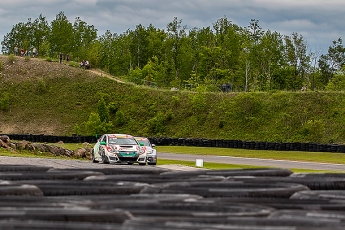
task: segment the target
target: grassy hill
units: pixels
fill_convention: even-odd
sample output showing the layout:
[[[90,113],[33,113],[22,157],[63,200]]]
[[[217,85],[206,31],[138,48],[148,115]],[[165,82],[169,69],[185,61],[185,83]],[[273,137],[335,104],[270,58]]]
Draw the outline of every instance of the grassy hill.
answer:
[[[111,78],[101,76],[80,68],[39,59],[26,59],[17,57],[13,62],[9,62],[9,56],[0,56],[1,65],[0,76],[0,133],[70,135],[76,132],[74,128],[77,124],[81,126],[88,120],[90,113],[97,111],[97,102],[103,97],[108,105],[111,105],[111,118],[114,125],[113,133],[129,133],[134,135],[202,138],[289,142],[345,143],[345,94],[341,92],[305,92],[233,93],[210,93],[183,91],[174,91],[157,89],[118,82]]]

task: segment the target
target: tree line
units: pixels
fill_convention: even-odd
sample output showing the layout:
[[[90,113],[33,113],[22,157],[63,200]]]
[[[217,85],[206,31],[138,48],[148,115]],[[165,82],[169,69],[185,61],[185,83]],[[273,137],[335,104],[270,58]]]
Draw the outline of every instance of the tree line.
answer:
[[[113,33],[108,29],[103,35],[98,36],[96,28],[77,17],[72,24],[63,12],[60,12],[50,24],[42,14],[35,20],[29,18],[27,22],[21,22],[13,26],[10,32],[5,35],[2,43],[2,54],[12,54],[16,46],[27,50],[36,47],[40,56],[55,58],[60,53],[69,54],[70,60],[78,62],[85,59],[89,60],[92,67],[101,69],[113,75],[126,77],[131,81],[166,88],[182,88],[187,87],[216,92],[221,90],[220,86],[225,83],[230,83],[232,91],[268,91],[281,90],[296,91],[305,85],[308,90],[343,90],[345,86],[344,73],[345,51],[341,37],[332,42],[326,54],[310,50],[306,41],[302,35],[294,32],[290,35],[283,35],[275,31],[265,30],[261,27],[258,20],[252,19],[247,27],[241,27],[233,23],[225,17],[219,19],[210,26],[199,28],[189,28],[183,24],[181,19],[175,17],[172,22],[168,23],[166,29],[155,28],[152,24],[146,27],[140,24],[133,30],[129,29],[121,34]]]

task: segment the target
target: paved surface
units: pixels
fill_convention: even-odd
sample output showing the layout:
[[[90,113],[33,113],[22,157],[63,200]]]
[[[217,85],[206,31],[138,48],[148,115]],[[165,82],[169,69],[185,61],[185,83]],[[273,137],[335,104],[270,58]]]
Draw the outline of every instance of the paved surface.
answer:
[[[252,158],[231,157],[223,156],[206,156],[183,154],[175,154],[158,152],[159,159],[181,160],[186,161],[192,161],[196,162],[197,159],[202,159],[203,163],[208,162],[232,164],[262,166],[267,167],[304,169],[319,170],[345,171],[345,164],[314,163],[282,160],[276,160]],[[57,168],[75,168],[86,169],[110,167],[142,167],[135,164],[133,165],[112,165],[92,163],[91,161],[85,160],[64,160],[58,159],[36,158],[8,157],[0,156],[0,164],[40,165],[41,166],[47,166]],[[188,171],[202,168],[197,168],[179,165],[162,165],[160,166],[144,166],[147,167],[162,167],[171,170]]]
[[[256,158],[243,158],[239,157],[217,156],[206,156],[182,154],[175,154],[158,152],[157,154],[159,158],[164,159],[175,160],[192,161],[196,161],[196,159],[202,159],[205,164],[205,162],[224,163],[229,164],[250,165],[261,166],[283,168],[307,169],[316,170],[330,170],[345,171],[345,165],[343,164],[316,163],[281,160],[260,159]]]
[[[103,164],[93,163],[89,160],[68,160],[58,159],[36,158],[14,157],[10,157],[0,156],[0,165],[30,165],[46,166],[61,169],[70,168],[87,169],[106,168],[119,167],[123,168],[154,167],[158,167],[165,168],[169,170],[187,171],[199,169],[197,168],[179,165],[172,165],[150,166],[140,166],[136,164],[132,165],[128,165],[124,164],[123,165],[115,164],[117,165],[109,164]]]

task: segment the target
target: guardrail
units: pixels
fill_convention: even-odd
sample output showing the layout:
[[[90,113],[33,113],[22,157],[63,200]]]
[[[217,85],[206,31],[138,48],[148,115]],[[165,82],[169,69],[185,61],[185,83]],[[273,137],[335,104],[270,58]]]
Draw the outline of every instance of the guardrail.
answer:
[[[155,144],[159,146],[191,146],[208,147],[231,148],[249,149],[258,150],[292,151],[324,152],[336,152],[345,153],[345,145],[335,144],[306,143],[296,142],[270,142],[250,141],[234,140],[210,139],[188,138],[180,138],[158,137],[148,137],[151,143]],[[0,134],[1,135],[7,135],[10,139],[15,140],[24,140],[34,142],[39,142],[56,143],[60,141],[67,143],[96,143],[97,139],[95,136],[79,136],[75,135],[69,136],[38,135],[31,134]]]

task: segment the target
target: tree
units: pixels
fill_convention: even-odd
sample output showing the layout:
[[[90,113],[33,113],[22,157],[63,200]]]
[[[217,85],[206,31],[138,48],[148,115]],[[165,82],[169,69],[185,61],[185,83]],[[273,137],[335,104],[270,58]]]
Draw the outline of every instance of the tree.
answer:
[[[42,16],[40,13],[39,18],[35,19],[33,23],[32,24],[32,35],[31,39],[32,39],[31,45],[37,49],[38,53],[40,53],[41,49],[41,45],[46,42],[50,33],[50,29],[45,17]]]
[[[150,57],[147,56],[148,42],[149,44],[148,36],[148,32],[140,23],[138,26],[137,24],[135,31],[132,31],[128,34],[131,36],[131,40],[130,47],[131,53],[134,60],[132,61],[135,63],[136,67],[142,68],[147,62]]]
[[[177,82],[181,79],[179,78],[180,73],[181,61],[180,56],[181,58],[181,53],[182,39],[187,37],[186,36],[186,26],[182,26],[182,20],[178,20],[175,16],[174,20],[167,25],[168,40],[167,43],[167,55],[171,57],[174,73],[175,71],[175,81]]]
[[[307,53],[307,45],[302,35],[300,35],[297,33],[293,33],[292,36],[285,36],[285,47],[286,63],[293,68],[293,72],[290,80],[289,89],[295,90],[299,90],[305,80],[306,74],[308,71],[310,61],[310,57]]]
[[[109,110],[103,97],[98,101],[98,104],[97,109],[100,119],[101,122],[106,122],[106,123],[110,121],[110,115]]]
[[[95,29],[93,25],[89,25],[85,22],[80,19],[80,17],[77,17],[73,25],[73,29],[74,35],[73,33],[74,39],[74,44],[73,49],[71,49],[75,58],[78,59],[85,59],[85,57],[89,55],[89,51],[91,46],[97,38],[97,29]]]
[[[10,32],[4,36],[4,40],[1,43],[2,47],[2,51],[4,54],[8,54],[13,53],[15,45],[16,47],[22,48],[26,50],[30,49],[32,45],[32,39],[31,41],[33,31],[32,26],[31,18],[30,17],[26,23],[22,22],[19,23],[13,26]]]
[[[72,23],[69,22],[67,18],[64,14],[64,12],[60,12],[57,16],[56,14],[56,19],[51,22],[51,33],[48,40],[49,40],[50,46],[50,54],[53,58],[54,57],[60,52],[64,53],[62,54],[70,53],[71,49],[75,45],[73,28]]]
[[[345,49],[342,43],[342,39],[341,38],[337,39],[339,40],[333,41],[333,45],[329,47],[328,52],[327,54],[321,55],[321,56],[318,63],[319,65],[320,70],[324,85],[328,84],[328,82],[332,79],[334,75],[337,71],[341,70],[345,63]]]

